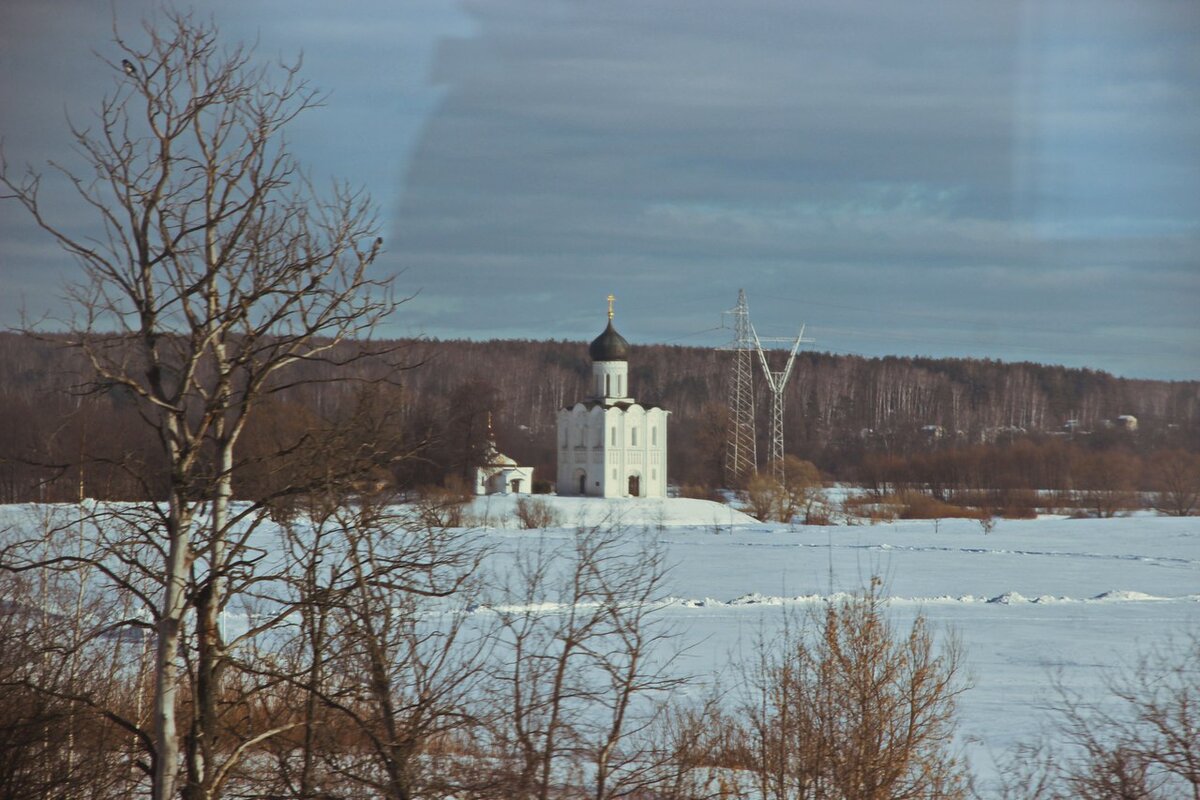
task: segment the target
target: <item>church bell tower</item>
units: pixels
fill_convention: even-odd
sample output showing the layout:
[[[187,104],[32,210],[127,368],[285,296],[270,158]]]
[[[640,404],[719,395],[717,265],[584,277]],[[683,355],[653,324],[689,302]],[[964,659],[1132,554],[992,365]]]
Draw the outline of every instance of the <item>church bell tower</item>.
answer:
[[[606,329],[589,345],[589,354],[592,361],[593,388],[592,398],[599,402],[634,402],[628,395],[628,363],[629,343],[614,329],[613,322],[615,297],[611,293],[608,297],[608,321]]]

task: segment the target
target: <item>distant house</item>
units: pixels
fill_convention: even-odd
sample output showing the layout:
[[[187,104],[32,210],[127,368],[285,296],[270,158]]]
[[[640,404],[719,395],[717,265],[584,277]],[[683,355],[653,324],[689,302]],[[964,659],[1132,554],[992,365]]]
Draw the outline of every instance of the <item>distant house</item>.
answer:
[[[1138,421],[1136,417],[1132,415],[1119,415],[1115,421],[1116,427],[1129,431],[1136,431],[1138,428]]]

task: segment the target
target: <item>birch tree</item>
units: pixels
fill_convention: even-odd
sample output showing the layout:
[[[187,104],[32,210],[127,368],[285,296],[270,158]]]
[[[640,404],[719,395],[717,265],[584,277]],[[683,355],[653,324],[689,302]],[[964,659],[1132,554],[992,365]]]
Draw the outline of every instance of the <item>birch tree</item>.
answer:
[[[114,28],[114,45],[103,65],[113,73],[113,88],[87,123],[69,123],[82,167],[53,165],[95,215],[95,227],[79,229],[58,222],[43,202],[41,174],[31,169],[19,175],[0,161],[0,184],[78,264],[80,277],[69,289],[68,344],[84,354],[91,368],[87,388],[122,391],[136,400],[142,421],[153,430],[165,459],[168,491],[140,531],[159,584],[147,601],[156,635],[152,728],[153,798],[217,796],[226,768],[214,760],[231,749],[218,742],[217,697],[228,658],[217,620],[251,565],[244,530],[253,508],[235,512],[231,504],[237,448],[253,408],[263,397],[288,385],[288,367],[302,361],[336,358],[343,339],[365,336],[394,306],[388,282],[367,272],[380,247],[369,198],[342,184],[318,192],[290,152],[282,132],[297,116],[319,104],[321,98],[300,76],[298,63],[261,66],[251,47],[222,45],[215,25],[183,12],[167,11],[133,43]],[[192,718],[185,731],[178,717],[183,683],[191,683]],[[187,760],[187,779],[181,786],[180,761]]]

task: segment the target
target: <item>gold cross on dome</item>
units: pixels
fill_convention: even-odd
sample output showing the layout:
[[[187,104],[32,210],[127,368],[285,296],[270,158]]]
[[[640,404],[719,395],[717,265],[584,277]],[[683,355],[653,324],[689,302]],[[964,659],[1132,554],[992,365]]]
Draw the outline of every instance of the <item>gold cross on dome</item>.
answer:
[[[608,302],[608,319],[612,320],[614,316],[614,305],[615,295],[609,294],[607,298]]]

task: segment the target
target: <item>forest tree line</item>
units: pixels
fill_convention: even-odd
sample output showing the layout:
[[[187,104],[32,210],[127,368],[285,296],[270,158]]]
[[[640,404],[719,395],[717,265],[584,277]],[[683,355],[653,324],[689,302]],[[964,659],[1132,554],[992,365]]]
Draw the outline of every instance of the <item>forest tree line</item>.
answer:
[[[876,484],[885,472],[889,482],[938,487],[946,470],[958,471],[957,484],[966,485],[967,462],[994,465],[986,474],[995,485],[1034,489],[1063,489],[1096,469],[1086,464],[1092,452],[1120,452],[1128,457],[1131,488],[1154,489],[1151,465],[1164,452],[1200,453],[1200,382],[1134,381],[1091,370],[986,360],[860,357],[801,352],[786,394],[785,437],[787,453],[815,463],[829,478]],[[400,490],[470,478],[493,436],[500,451],[536,468],[539,481],[553,480],[556,411],[587,396],[590,370],[585,343],[561,341],[411,341],[341,344],[332,357],[296,365],[291,388],[281,386],[261,408],[237,470],[238,495],[249,496],[332,448],[372,447],[378,455],[374,476]],[[145,498],[161,495],[152,480],[158,446],[139,419],[137,404],[118,388],[88,383],[81,355],[50,338],[0,333],[0,501]],[[670,409],[670,481],[708,490],[725,484],[726,383],[730,353],[695,347],[635,345],[630,363],[631,393],[641,402]],[[766,455],[770,400],[763,380],[755,381],[759,456]],[[1136,417],[1136,431],[1113,423],[1121,416]],[[357,358],[369,348],[380,355]]]

